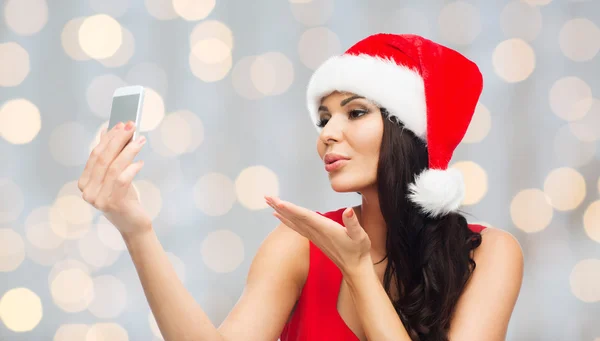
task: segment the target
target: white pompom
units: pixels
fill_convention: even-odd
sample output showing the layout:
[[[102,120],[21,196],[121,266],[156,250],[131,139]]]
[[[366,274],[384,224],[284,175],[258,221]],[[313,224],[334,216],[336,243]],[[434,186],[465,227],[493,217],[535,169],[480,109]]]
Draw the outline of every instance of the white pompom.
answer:
[[[431,216],[436,217],[455,211],[460,207],[465,195],[464,183],[462,174],[458,169],[450,168],[446,170],[432,169],[427,169],[417,176],[414,183],[409,186],[409,199],[422,208],[423,212]]]

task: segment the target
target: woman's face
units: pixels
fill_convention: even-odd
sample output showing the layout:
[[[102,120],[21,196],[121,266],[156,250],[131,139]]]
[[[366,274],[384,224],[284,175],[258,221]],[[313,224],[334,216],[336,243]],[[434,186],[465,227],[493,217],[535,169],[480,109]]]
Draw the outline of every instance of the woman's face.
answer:
[[[363,192],[368,188],[376,185],[376,179],[380,148],[383,132],[383,119],[379,108],[375,104],[360,96],[349,93],[334,92],[323,99],[319,108],[320,124],[322,130],[317,141],[317,148],[319,155],[324,162],[324,167],[329,174],[329,178],[333,189],[338,192]]]

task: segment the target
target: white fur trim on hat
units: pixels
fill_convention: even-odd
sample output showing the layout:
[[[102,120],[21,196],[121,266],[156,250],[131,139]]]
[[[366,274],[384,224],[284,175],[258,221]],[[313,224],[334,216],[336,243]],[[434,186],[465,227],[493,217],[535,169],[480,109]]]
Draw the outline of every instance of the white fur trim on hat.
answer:
[[[423,79],[417,71],[396,63],[391,60],[364,54],[362,55],[344,55],[331,57],[318,68],[312,76],[307,89],[307,102],[312,121],[316,125],[319,120],[318,110],[322,98],[337,90],[349,92],[362,96],[377,103],[388,110],[391,116],[396,116],[404,125],[408,129],[423,140],[427,141],[427,111]]]
[[[416,177],[415,182],[409,186],[409,198],[422,208],[423,212],[434,217],[438,217],[457,210],[460,206],[464,198],[465,194],[464,183],[462,173],[458,170],[451,167],[446,170],[432,169],[426,169]]]

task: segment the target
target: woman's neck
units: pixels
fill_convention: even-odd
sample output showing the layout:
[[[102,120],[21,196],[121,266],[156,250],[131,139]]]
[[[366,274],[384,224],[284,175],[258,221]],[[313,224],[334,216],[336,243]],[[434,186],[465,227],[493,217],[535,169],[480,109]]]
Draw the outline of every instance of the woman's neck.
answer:
[[[376,190],[371,190],[369,191],[361,191],[362,197],[362,203],[359,210],[357,210],[357,217],[361,225],[371,240],[371,254],[374,263],[378,262],[384,258],[386,254],[386,249],[387,227],[380,208],[378,194]]]

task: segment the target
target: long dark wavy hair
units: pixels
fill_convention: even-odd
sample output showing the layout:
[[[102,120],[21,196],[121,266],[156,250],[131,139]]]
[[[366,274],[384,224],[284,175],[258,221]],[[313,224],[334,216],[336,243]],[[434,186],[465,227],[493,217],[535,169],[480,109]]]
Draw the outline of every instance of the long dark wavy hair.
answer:
[[[428,153],[425,143],[393,117],[390,117],[386,109],[382,108],[384,127],[377,172],[379,202],[387,227],[386,255],[387,263],[383,281],[383,285],[404,325],[413,341],[448,341],[447,335],[450,325],[450,319],[459,297],[476,266],[471,252],[481,244],[481,235],[470,230],[464,216],[458,213],[451,213],[438,218],[433,218],[425,214],[408,198],[410,185],[418,174],[428,166]],[[390,290],[392,282],[398,290],[399,296],[392,295]]]

